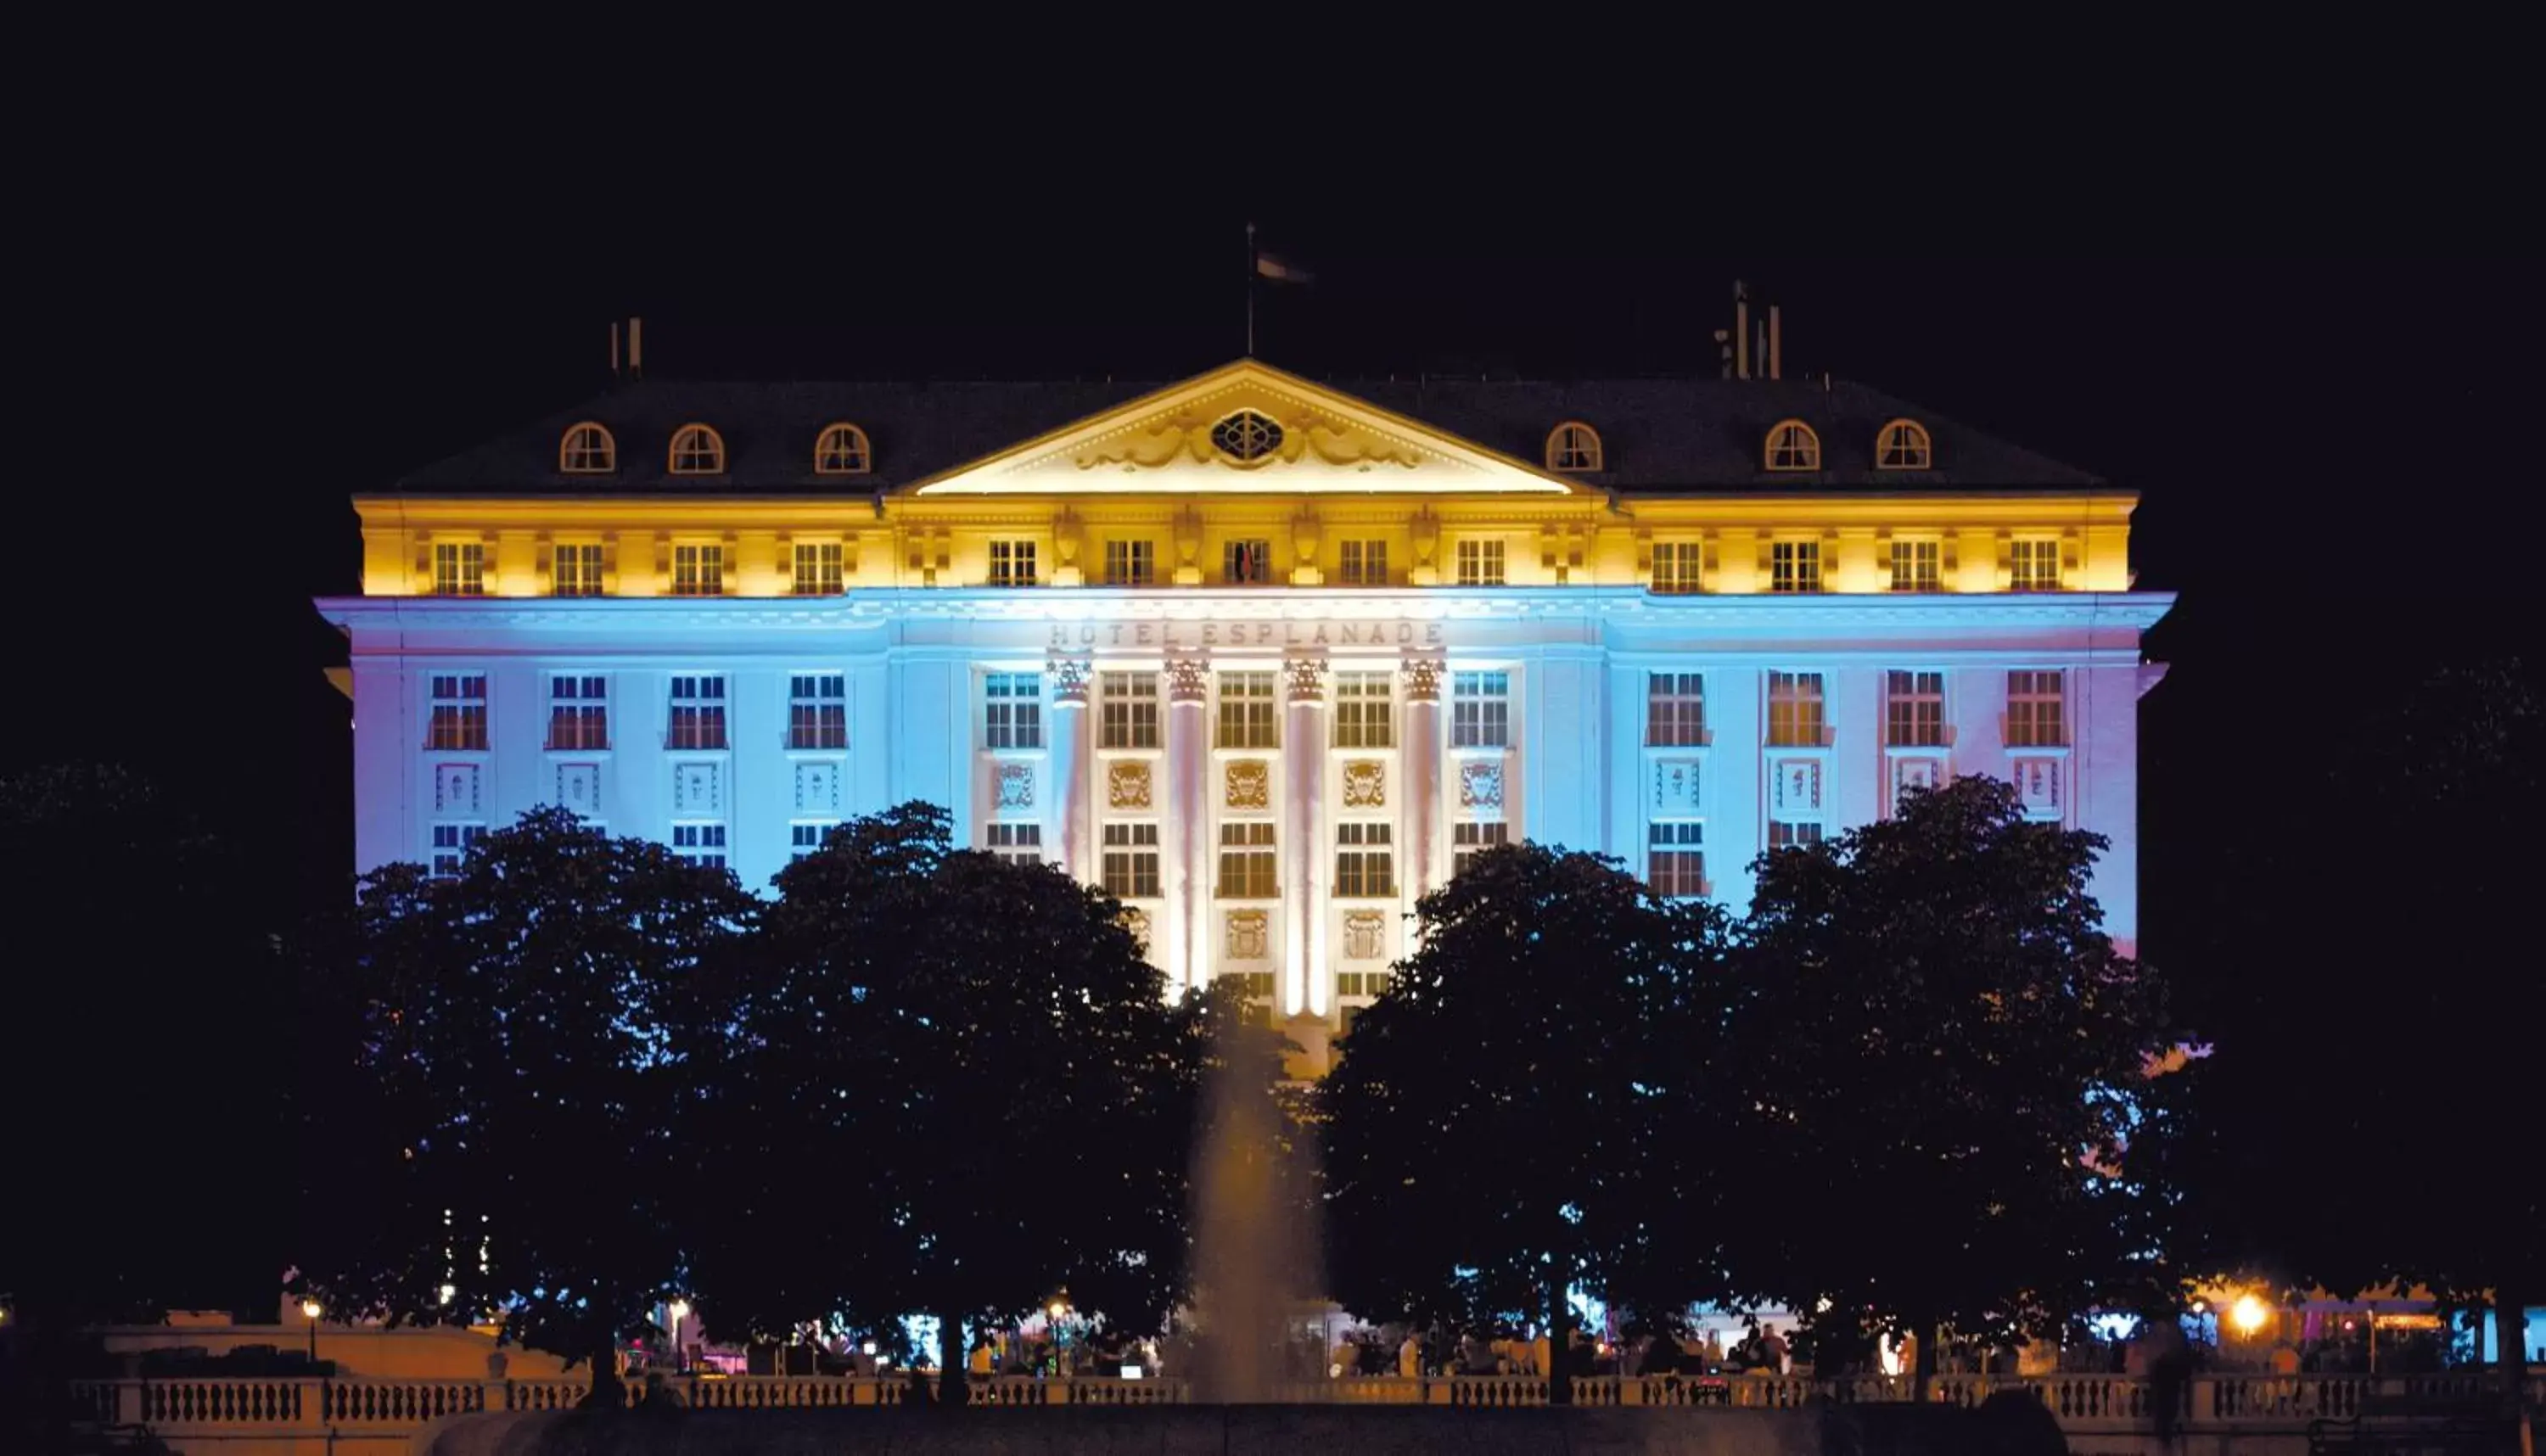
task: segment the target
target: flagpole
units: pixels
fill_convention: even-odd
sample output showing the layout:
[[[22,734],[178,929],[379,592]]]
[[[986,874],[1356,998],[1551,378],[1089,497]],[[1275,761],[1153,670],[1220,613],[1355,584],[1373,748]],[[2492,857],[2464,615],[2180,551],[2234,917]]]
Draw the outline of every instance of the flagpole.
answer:
[[[1250,221],[1245,226],[1249,258],[1247,268],[1246,295],[1245,358],[1253,358],[1255,327],[1254,291],[1258,265],[1255,240],[1255,224]]]

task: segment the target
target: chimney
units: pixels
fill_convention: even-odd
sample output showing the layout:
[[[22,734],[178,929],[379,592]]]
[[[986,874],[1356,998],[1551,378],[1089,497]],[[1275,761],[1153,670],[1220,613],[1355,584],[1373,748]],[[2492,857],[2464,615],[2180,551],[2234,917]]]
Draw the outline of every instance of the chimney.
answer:
[[[614,320],[610,326],[610,369],[615,382],[622,374],[620,323]]]
[[[1751,378],[1751,334],[1746,285],[1737,280],[1736,287],[1737,313],[1735,331],[1737,351],[1736,362],[1736,378],[1746,380]]]
[[[1781,320],[1779,305],[1771,304],[1768,310],[1767,357],[1768,379],[1777,380],[1782,379]]]
[[[629,374],[632,379],[642,380],[641,325],[641,317],[632,316],[629,322]]]
[[[1729,330],[1717,328],[1712,336],[1719,346],[1720,362],[1720,378],[1728,380],[1734,378],[1734,351]]]

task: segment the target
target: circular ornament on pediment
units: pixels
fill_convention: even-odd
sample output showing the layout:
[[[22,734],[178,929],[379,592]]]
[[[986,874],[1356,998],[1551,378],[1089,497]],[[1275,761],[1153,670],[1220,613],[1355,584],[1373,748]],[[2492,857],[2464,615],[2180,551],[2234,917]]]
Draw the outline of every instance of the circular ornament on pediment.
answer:
[[[1282,446],[1284,433],[1278,421],[1250,409],[1241,409],[1222,418],[1211,429],[1211,439],[1216,449],[1234,463],[1252,465],[1269,457]]]

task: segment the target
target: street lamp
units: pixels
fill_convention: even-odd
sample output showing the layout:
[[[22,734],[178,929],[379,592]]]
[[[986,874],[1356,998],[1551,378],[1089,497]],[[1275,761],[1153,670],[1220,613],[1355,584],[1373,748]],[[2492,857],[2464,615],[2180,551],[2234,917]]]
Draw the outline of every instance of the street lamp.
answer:
[[[1062,1340],[1060,1323],[1066,1311],[1066,1304],[1057,1298],[1048,1307],[1053,1351],[1052,1372],[1056,1377],[1063,1374],[1062,1349]]]
[[[679,1335],[681,1323],[691,1311],[691,1307],[685,1299],[673,1299],[666,1308],[670,1321],[670,1336],[676,1371],[684,1368],[685,1363]]]
[[[316,1359],[316,1330],[317,1323],[322,1313],[322,1306],[314,1299],[305,1299],[301,1302],[300,1309],[307,1321],[308,1357],[314,1363]]]
[[[2270,1311],[2263,1301],[2250,1292],[2237,1297],[2230,1310],[2232,1322],[2240,1332],[2251,1336],[2270,1319]]]

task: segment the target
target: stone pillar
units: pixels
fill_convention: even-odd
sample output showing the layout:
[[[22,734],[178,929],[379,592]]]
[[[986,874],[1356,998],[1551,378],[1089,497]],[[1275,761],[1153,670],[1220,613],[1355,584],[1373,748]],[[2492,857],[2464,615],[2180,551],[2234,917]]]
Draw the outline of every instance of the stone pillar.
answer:
[[[1405,708],[1402,761],[1407,793],[1406,821],[1409,904],[1437,887],[1446,878],[1440,868],[1442,745],[1441,699],[1442,657],[1409,655],[1402,660],[1401,679]]]
[[[1095,867],[1089,844],[1091,822],[1086,723],[1091,672],[1088,658],[1055,654],[1047,659],[1049,713],[1046,728],[1049,806],[1055,828],[1054,842],[1050,847],[1071,879],[1084,883],[1092,880]]]
[[[1324,932],[1329,892],[1325,867],[1326,658],[1303,653],[1284,660],[1287,706],[1283,754],[1285,802],[1281,827],[1285,972],[1279,1004],[1285,1017],[1309,1013],[1323,1017],[1331,1000]]]
[[[1165,902],[1159,945],[1172,995],[1198,985],[1206,962],[1199,958],[1211,890],[1209,848],[1202,841],[1209,819],[1205,787],[1209,757],[1208,723],[1209,670],[1207,656],[1178,654],[1166,659],[1168,718],[1165,727],[1165,766],[1162,884]]]

